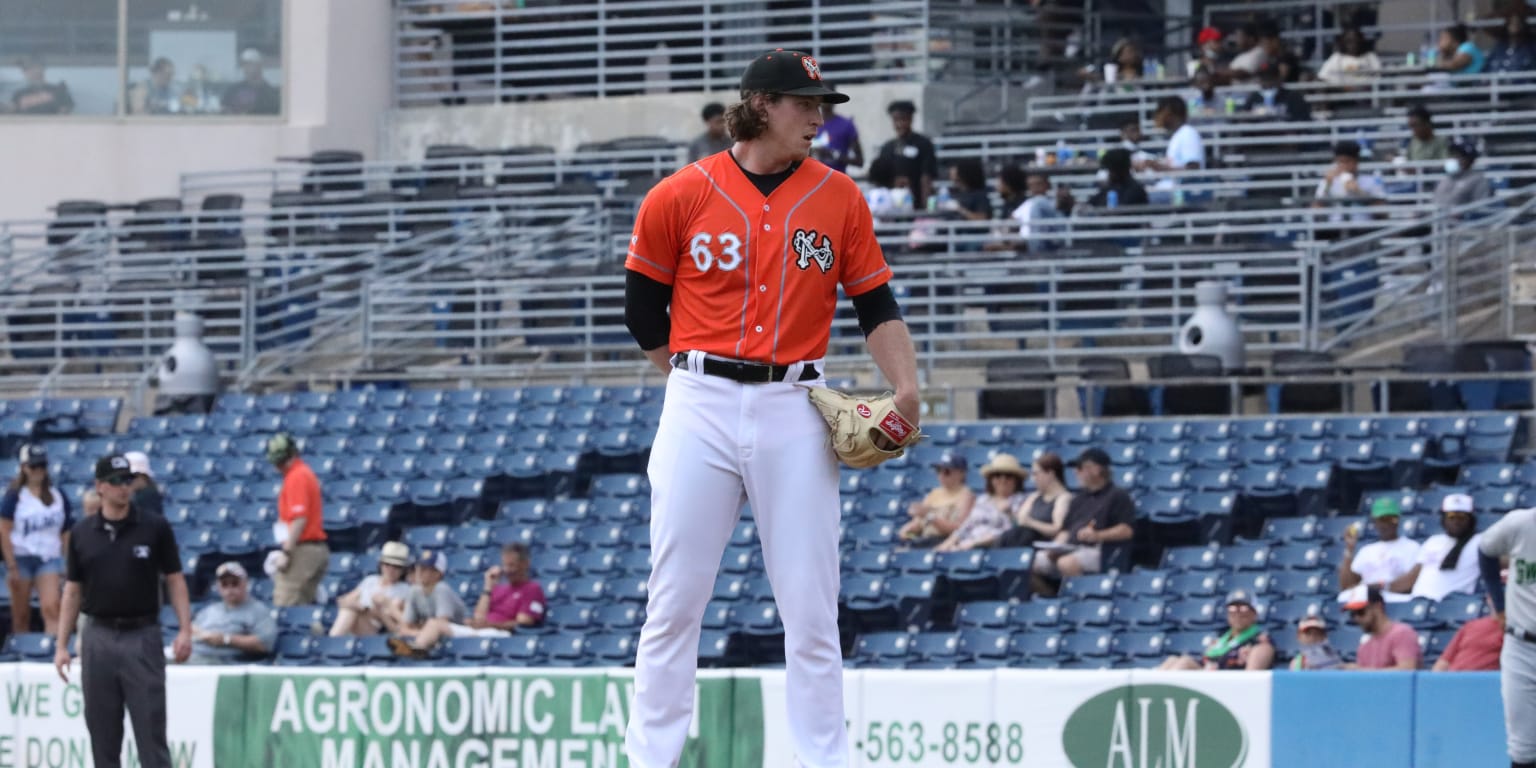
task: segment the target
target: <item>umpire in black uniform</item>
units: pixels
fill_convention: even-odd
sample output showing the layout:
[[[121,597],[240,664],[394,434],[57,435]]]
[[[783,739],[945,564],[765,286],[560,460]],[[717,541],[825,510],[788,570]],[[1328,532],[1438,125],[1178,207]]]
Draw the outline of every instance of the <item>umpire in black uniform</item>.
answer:
[[[66,684],[71,660],[67,644],[82,610],[90,619],[89,629],[81,637],[81,680],[85,716],[96,768],[119,768],[125,707],[131,722],[142,768],[172,768],[167,738],[165,657],[159,621],[160,576],[164,579],[181,627],[172,646],[177,663],[186,661],[192,648],[189,595],[173,530],[165,518],[138,510],[130,504],[132,476],[129,461],[119,454],[100,458],[95,467],[96,489],[102,500],[101,513],[81,520],[72,527],[67,554],[67,576],[58,631],[55,666]]]

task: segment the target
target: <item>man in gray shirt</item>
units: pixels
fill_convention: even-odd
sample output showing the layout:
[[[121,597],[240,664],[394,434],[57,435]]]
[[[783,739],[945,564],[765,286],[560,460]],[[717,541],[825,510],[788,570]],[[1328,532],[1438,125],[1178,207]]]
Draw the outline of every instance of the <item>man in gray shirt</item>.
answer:
[[[726,129],[724,105],[713,101],[702,109],[701,117],[706,129],[689,144],[689,163],[729,149],[733,146],[733,141]]]
[[[425,658],[441,638],[453,636],[453,626],[464,624],[469,615],[466,604],[457,592],[442,580],[447,567],[447,558],[442,552],[423,551],[416,565],[416,581],[405,602],[402,628],[399,637],[391,638],[388,644],[397,655],[415,658]]]
[[[1512,768],[1536,768],[1536,509],[1519,509],[1508,513],[1481,535],[1479,565],[1494,611],[1505,627],[1506,638],[1500,654],[1501,686],[1505,712],[1508,751]],[[1506,607],[1506,585],[1501,577],[1501,558],[1508,558],[1507,603]]]
[[[271,653],[275,645],[277,627],[269,607],[249,596],[248,574],[239,562],[229,561],[217,567],[216,574],[221,602],[203,608],[193,619],[193,652],[189,664],[226,664],[260,661]]]
[[[1469,141],[1460,141],[1450,145],[1445,164],[1446,175],[1440,181],[1435,192],[1436,207],[1442,211],[1454,208],[1491,197],[1493,193],[1488,180],[1481,170],[1473,167],[1479,155],[1476,145]]]

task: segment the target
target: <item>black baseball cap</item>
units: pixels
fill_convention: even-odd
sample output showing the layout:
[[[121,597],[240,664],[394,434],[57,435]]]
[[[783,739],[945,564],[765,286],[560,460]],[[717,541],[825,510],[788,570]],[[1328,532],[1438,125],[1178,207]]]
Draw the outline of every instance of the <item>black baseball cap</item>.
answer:
[[[119,454],[113,454],[102,457],[96,464],[94,477],[99,481],[109,481],[117,477],[131,478],[133,473],[127,458]]]
[[[754,58],[748,65],[740,79],[740,90],[744,93],[750,91],[759,91],[798,96],[817,96],[827,103],[846,103],[849,97],[834,90],[823,81],[819,63],[811,56],[802,52],[777,49]]]
[[[1076,467],[1086,462],[1094,463],[1107,468],[1112,466],[1112,460],[1108,453],[1098,448],[1088,448],[1083,451],[1073,460],[1069,464],[1069,466]]]
[[[966,470],[968,465],[966,458],[963,454],[952,452],[946,452],[936,459],[931,465],[934,469],[947,469]]]
[[[1461,155],[1469,160],[1476,160],[1480,155],[1476,144],[1472,141],[1463,139],[1449,143],[1448,149],[1450,152]]]
[[[49,459],[46,448],[42,444],[30,443],[22,446],[19,455],[19,463],[26,466],[47,466]]]

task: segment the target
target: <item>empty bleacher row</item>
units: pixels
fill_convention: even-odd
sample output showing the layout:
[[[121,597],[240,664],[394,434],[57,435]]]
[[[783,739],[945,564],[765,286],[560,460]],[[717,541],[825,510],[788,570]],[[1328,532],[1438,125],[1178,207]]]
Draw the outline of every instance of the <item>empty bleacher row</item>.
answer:
[[[1239,585],[1256,593],[1282,652],[1298,606],[1328,606],[1333,594],[1342,531],[1377,494],[1395,495],[1404,511],[1403,535],[1420,538],[1436,531],[1438,500],[1454,488],[1474,495],[1482,529],[1510,508],[1536,504],[1536,464],[1514,463],[1519,416],[1475,414],[932,424],[928,442],[874,471],[843,473],[844,633],[854,664],[1092,666],[1140,664],[1152,655],[1189,649],[1213,635],[1221,616],[1216,596]],[[449,642],[430,663],[612,664],[630,659],[644,607],[648,569],[648,490],[642,472],[660,395],[648,388],[530,387],[504,390],[382,390],[223,396],[210,416],[138,418],[125,434],[48,440],[56,482],[72,492],[81,488],[94,455],[112,450],[146,450],[153,459],[199,600],[217,563],[236,558],[256,573],[269,542],[276,478],[264,479],[263,440],[272,430],[293,430],[323,482],[333,557],[322,591],[327,605],[283,609],[279,663],[358,663],[379,661],[377,641],[319,640],[309,635],[333,617],[330,601],[377,568],[377,545],[391,538],[449,553],[449,582],[471,603],[501,543],[530,543],[535,574],[552,602],[548,624],[525,638]],[[1030,549],[940,553],[904,550],[894,535],[908,505],[932,484],[929,463],[944,453],[962,453],[973,466],[1004,450],[1027,461],[1047,450],[1071,457],[1088,445],[1105,448],[1115,460],[1114,478],[1138,500],[1137,545],[1112,559],[1120,573],[1069,581],[1061,602],[1029,598]],[[748,508],[732,535],[707,613],[702,655],[711,664],[774,664],[782,659],[782,636]],[[1432,655],[1456,623],[1478,611],[1457,600],[1451,608],[1416,604],[1412,618]],[[258,577],[252,592],[270,599],[271,582]],[[6,647],[20,656],[24,637]]]

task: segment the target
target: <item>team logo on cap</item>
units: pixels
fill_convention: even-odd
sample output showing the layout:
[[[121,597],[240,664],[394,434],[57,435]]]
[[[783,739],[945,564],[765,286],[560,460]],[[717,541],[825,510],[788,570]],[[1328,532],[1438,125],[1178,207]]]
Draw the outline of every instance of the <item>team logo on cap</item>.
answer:
[[[112,468],[118,470],[127,470],[131,468],[126,458],[115,456],[111,458],[110,463]]]
[[[802,270],[807,270],[813,260],[823,273],[827,273],[832,267],[835,259],[829,235],[821,235],[818,243],[818,232],[814,230],[802,230],[795,230],[792,241],[792,246],[798,257],[795,265]]]
[[[821,80],[821,75],[818,62],[813,58],[809,56],[802,56],[801,63],[807,74],[813,80]]]

